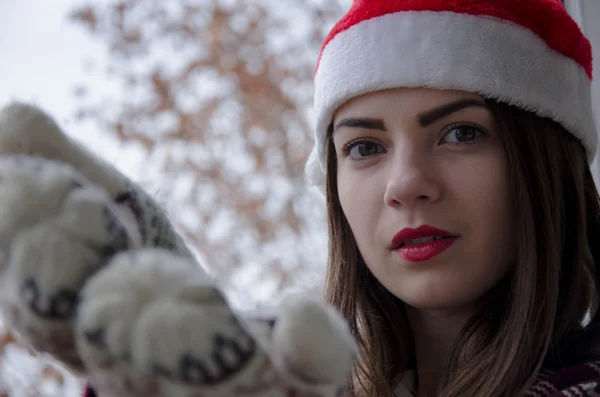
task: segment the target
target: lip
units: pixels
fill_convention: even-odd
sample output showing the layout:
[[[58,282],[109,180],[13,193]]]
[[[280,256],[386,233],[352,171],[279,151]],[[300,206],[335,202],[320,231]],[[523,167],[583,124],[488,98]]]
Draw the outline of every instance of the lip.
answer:
[[[415,229],[409,228],[405,228],[399,231],[393,238],[391,242],[391,249],[394,250],[400,249],[402,245],[407,241],[412,240],[419,238],[426,237],[432,237],[436,236],[443,237],[459,237],[452,233],[442,229],[436,228],[432,226],[428,225],[423,225]]]
[[[415,245],[404,246],[396,250],[399,256],[403,259],[410,262],[425,262],[439,255],[451,247],[455,242],[457,238],[447,238],[445,239],[437,240]]]
[[[447,231],[427,225],[424,225],[416,229],[406,228],[395,235],[391,244],[391,249],[397,252],[402,259],[412,262],[423,262],[432,259],[448,249],[454,244],[458,236]],[[403,243],[410,240],[423,237],[447,237],[443,239],[430,241],[423,243],[404,246]]]

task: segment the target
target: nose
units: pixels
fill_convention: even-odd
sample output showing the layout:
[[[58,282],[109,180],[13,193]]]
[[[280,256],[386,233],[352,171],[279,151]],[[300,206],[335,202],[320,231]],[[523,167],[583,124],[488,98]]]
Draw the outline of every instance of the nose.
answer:
[[[436,180],[435,175],[434,166],[423,153],[419,154],[405,150],[401,153],[397,153],[396,158],[390,166],[384,198],[386,205],[391,207],[404,206],[413,206],[420,202],[435,202],[439,200],[441,195],[441,189],[439,181]]]

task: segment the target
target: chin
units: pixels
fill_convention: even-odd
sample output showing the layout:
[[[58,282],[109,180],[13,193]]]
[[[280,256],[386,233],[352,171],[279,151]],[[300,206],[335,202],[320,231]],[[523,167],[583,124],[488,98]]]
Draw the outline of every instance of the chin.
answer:
[[[466,287],[464,283],[451,284],[447,280],[443,282],[432,282],[420,283],[414,282],[409,285],[399,286],[388,290],[407,305],[420,310],[456,310],[465,307],[470,307],[484,295],[485,291],[478,288],[472,288]]]

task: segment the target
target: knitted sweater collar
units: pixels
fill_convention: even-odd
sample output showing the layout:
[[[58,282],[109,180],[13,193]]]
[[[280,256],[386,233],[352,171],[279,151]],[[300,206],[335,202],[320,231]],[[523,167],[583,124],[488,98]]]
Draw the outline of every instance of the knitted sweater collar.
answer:
[[[542,371],[533,385],[522,397],[600,397],[600,361],[593,361],[565,368],[555,371]],[[414,397],[415,389],[415,375],[414,371],[408,371],[402,375],[401,380],[395,392],[396,397]]]

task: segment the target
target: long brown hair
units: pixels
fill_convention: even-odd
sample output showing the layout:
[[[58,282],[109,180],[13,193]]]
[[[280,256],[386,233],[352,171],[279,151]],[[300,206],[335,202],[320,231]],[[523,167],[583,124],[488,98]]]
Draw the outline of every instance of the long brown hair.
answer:
[[[600,262],[600,199],[581,144],[559,124],[508,105],[488,100],[488,106],[494,115],[501,134],[510,171],[511,193],[516,216],[517,256],[514,268],[486,299],[480,312],[475,314],[462,331],[455,343],[437,394],[441,397],[477,396],[484,397],[517,396],[530,386],[542,369],[559,368],[596,357],[600,332],[600,316],[597,307],[597,294],[600,289],[598,273]],[[384,288],[371,273],[362,258],[339,201],[336,176],[337,172],[335,150],[330,132],[327,147],[327,163],[326,170],[329,243],[329,260],[326,281],[326,297],[345,317],[360,346],[360,355],[352,375],[351,394],[356,397],[391,397],[402,371],[415,368],[413,342],[402,302]]]

